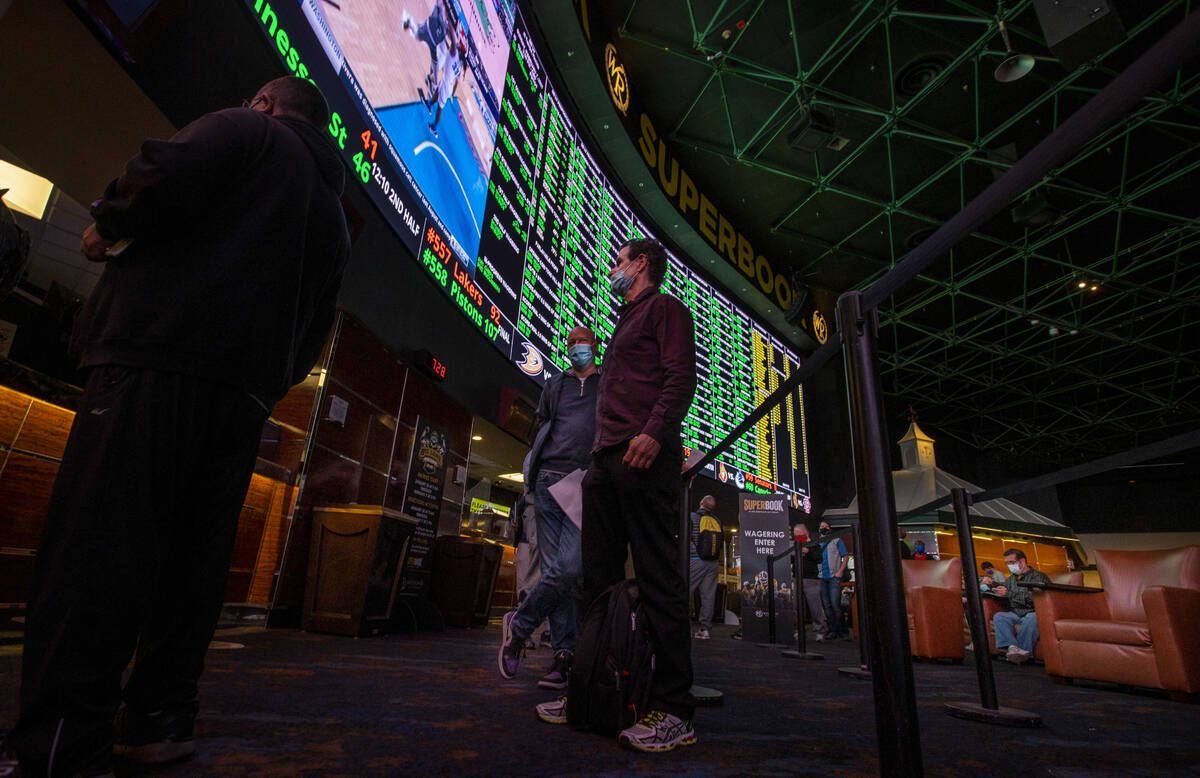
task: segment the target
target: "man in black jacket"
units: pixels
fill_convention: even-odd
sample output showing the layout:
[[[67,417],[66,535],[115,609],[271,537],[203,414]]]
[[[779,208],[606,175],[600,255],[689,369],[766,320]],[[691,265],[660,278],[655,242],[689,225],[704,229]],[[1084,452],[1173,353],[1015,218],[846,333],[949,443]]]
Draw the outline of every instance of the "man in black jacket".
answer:
[[[166,762],[193,754],[192,729],[204,656],[219,617],[239,514],[255,464],[262,424],[289,386],[303,379],[319,354],[333,317],[349,243],[340,202],[344,169],[326,132],[328,105],[312,83],[290,76],[267,83],[246,106],[203,115],[167,141],[149,139],[91,208],[95,222],[83,235],[82,251],[106,267],[75,328],[71,350],[88,375],[47,513],[28,604],[19,720],[9,738],[25,775],[96,775],[108,772],[113,754],[113,719],[123,698],[116,752],[139,762]],[[123,691],[119,681],[136,647],[138,659]]]

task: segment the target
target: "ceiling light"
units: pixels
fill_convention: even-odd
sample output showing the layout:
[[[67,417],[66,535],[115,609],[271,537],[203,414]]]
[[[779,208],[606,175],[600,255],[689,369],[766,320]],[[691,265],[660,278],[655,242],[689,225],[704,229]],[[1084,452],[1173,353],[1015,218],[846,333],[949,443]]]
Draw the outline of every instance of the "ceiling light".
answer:
[[[1090,288],[1091,291],[1097,291],[1098,289],[1098,285],[1092,285]]]
[[[516,472],[512,473],[501,474],[497,477],[503,479],[519,483],[524,483],[524,478],[522,472]]]
[[[1082,289],[1087,287],[1087,283],[1083,281],[1079,281],[1081,282],[1078,282],[1078,286],[1081,290]]]
[[[1032,55],[1018,53],[1012,49],[1003,19],[998,19],[999,27],[1005,48],[1004,59],[994,72],[995,80],[1006,83],[1014,81],[1023,77],[1033,70],[1036,61]]]
[[[473,435],[472,438],[473,441],[482,441],[483,439],[484,438],[480,435]]]
[[[0,190],[8,190],[3,196],[4,202],[12,209],[41,220],[53,188],[53,183],[42,177],[14,165],[0,160]]]

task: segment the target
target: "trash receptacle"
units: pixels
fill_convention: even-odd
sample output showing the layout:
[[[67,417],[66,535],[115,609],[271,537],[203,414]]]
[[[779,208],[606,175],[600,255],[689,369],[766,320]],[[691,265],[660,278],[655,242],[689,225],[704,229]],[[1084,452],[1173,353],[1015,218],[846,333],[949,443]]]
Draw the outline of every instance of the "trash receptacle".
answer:
[[[376,635],[385,632],[395,603],[397,583],[416,521],[399,512],[378,506],[333,507],[320,505],[313,510],[313,527],[302,621],[303,630],[355,636]]]
[[[497,544],[465,537],[448,535],[436,538],[434,550],[433,589],[434,598],[447,624],[466,627],[483,625],[487,623],[491,601],[503,548]]]

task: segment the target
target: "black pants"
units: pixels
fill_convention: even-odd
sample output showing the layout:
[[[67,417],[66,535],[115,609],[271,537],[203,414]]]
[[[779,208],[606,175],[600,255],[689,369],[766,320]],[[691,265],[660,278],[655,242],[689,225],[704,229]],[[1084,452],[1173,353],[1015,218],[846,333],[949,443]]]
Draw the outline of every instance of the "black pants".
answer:
[[[19,719],[9,738],[28,774],[67,774],[88,769],[109,759],[112,720],[123,696],[132,709],[148,713],[165,709],[195,713],[198,678],[222,605],[238,519],[255,462],[266,412],[245,392],[204,379],[121,366],[104,366],[91,371],[67,444],[48,509],[33,574],[27,614]],[[137,648],[135,668],[122,694],[120,677]]]
[[[590,603],[608,586],[625,578],[626,547],[630,550],[650,628],[658,645],[650,706],[689,720],[694,711],[689,692],[693,681],[688,594],[685,571],[680,570],[681,548],[679,539],[682,453],[679,442],[668,440],[648,470],[632,470],[621,463],[627,445],[612,446],[597,452],[583,481],[583,530],[582,534],[583,602]]]

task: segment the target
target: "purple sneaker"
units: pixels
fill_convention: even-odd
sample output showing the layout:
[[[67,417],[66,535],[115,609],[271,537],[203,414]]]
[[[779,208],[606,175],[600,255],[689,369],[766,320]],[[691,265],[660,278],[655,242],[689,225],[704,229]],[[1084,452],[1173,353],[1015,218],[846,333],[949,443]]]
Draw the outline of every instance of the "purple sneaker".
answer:
[[[506,679],[512,679],[517,672],[524,649],[524,639],[517,636],[513,628],[513,622],[516,616],[515,610],[505,614],[502,620],[502,641],[498,655],[498,665],[501,675]]]
[[[564,649],[556,652],[551,670],[538,681],[539,688],[554,689],[565,689],[568,684],[568,676],[573,657],[571,650]]]

